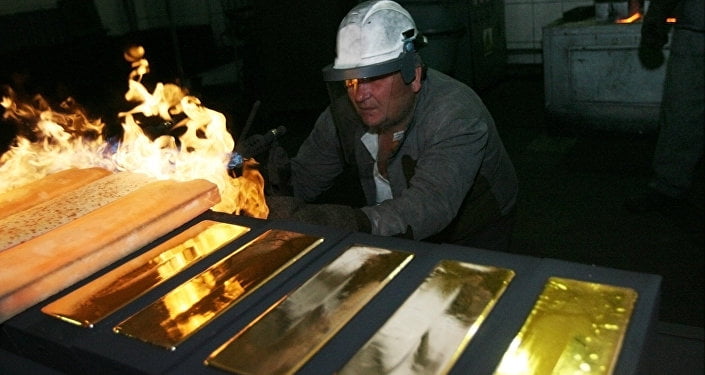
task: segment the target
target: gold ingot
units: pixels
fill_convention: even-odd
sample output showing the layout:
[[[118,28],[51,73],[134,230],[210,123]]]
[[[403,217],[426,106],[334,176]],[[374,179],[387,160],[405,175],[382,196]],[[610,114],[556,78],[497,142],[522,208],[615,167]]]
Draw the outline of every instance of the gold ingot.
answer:
[[[355,374],[388,374],[392,373],[415,374],[446,374],[450,370],[503,293],[514,276],[514,271],[500,268],[475,265],[458,261],[444,260],[439,263],[425,280],[380,329],[352,358],[340,371],[340,375]]]
[[[550,277],[545,287],[520,331],[509,346],[496,370],[494,375],[546,374],[597,375],[612,374],[620,352],[622,344],[637,298],[637,293],[634,289],[590,282],[554,277]]]
[[[201,273],[177,287],[159,299],[113,328],[114,332],[172,350],[204,326],[236,304],[240,300],[250,294],[303,256],[323,241],[323,239],[299,233],[273,229],[269,230]]]
[[[131,260],[61,298],[43,307],[40,311],[70,323],[87,327],[91,327],[103,319],[205,257],[248,232],[249,228],[231,224],[205,220],[189,228],[143,254]]]
[[[414,256],[409,253],[356,245],[351,247],[289,295],[283,298],[215,351],[206,359],[205,364],[236,374],[262,375],[289,374],[295,373],[392,279],[396,276]]]

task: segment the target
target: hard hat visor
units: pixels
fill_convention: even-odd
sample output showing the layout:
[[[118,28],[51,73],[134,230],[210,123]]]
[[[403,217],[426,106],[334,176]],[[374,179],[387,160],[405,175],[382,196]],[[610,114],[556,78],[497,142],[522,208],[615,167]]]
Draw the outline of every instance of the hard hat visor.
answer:
[[[371,78],[387,74],[401,70],[404,65],[405,57],[410,53],[402,53],[402,55],[395,59],[375,64],[368,65],[343,69],[336,69],[332,63],[322,69],[323,76],[323,80],[327,82],[340,81],[351,79],[356,79]]]

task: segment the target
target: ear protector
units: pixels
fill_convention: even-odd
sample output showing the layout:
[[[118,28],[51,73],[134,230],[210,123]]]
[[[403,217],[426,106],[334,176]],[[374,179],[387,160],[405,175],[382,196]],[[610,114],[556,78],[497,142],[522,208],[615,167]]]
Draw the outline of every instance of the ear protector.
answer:
[[[415,78],[415,54],[416,50],[414,42],[415,38],[414,36],[415,30],[411,29],[403,32],[404,39],[403,40],[403,54],[401,64],[400,72],[402,76],[403,80],[405,84],[410,84]]]

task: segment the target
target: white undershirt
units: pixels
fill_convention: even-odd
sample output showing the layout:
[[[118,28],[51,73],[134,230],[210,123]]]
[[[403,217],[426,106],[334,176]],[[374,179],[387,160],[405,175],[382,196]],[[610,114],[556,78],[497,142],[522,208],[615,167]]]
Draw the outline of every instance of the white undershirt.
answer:
[[[377,157],[379,146],[378,139],[378,135],[367,132],[361,137],[361,140],[375,161],[373,170],[373,174],[376,188],[376,203],[379,204],[384,201],[393,198],[391,186],[388,180],[380,174],[377,163]]]

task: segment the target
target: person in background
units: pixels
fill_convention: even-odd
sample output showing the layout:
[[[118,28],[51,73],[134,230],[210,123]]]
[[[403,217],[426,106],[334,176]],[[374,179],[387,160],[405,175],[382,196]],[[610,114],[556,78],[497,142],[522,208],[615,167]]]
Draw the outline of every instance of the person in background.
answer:
[[[381,235],[499,250],[508,250],[515,217],[518,183],[513,164],[506,151],[490,113],[476,93],[467,85],[424,65],[417,51],[426,43],[408,12],[396,2],[384,0],[360,3],[347,14],[339,25],[334,63],[322,69],[331,99],[330,105],[320,114],[312,130],[290,162],[291,172],[290,184],[294,197],[269,197],[270,219],[289,219]],[[353,168],[365,197],[365,205],[314,204],[348,166]]]
[[[671,16],[677,19],[673,29],[660,110],[658,136],[652,163],[653,174],[645,193],[627,198],[624,206],[630,211],[636,213],[655,211],[674,213],[688,207],[688,195],[693,185],[696,167],[702,158],[705,139],[705,87],[704,83],[705,43],[705,24],[704,19],[705,5],[703,0],[652,0],[643,21],[639,51],[639,57],[645,69],[655,69],[663,65],[665,60],[663,50],[668,41],[671,24],[665,20]]]

